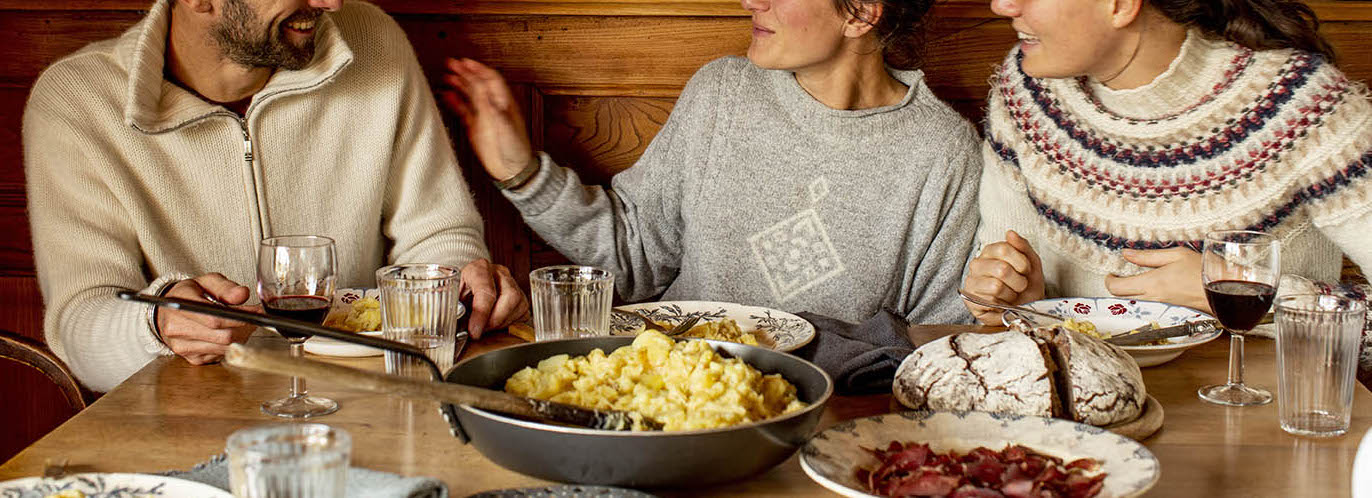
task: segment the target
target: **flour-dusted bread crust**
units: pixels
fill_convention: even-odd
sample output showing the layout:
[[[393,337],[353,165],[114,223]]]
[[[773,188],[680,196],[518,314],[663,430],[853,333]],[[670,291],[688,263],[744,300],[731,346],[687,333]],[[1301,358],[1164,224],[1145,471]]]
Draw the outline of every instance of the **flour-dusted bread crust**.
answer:
[[[1038,344],[1029,336],[1015,331],[993,334],[959,334],[938,339],[920,347],[903,361],[896,374],[893,389],[894,396],[902,404],[913,409],[943,411],[980,411],[1051,417],[1054,400],[1048,369]]]
[[[1146,391],[1138,365],[1127,353],[1115,346],[1098,339],[1060,327],[1034,330],[1035,336],[1051,344],[1059,363],[1065,363],[1066,384],[1070,386],[1070,393],[1063,393],[1072,420],[1088,424],[1102,426],[1134,420],[1141,414],[1146,401]]]

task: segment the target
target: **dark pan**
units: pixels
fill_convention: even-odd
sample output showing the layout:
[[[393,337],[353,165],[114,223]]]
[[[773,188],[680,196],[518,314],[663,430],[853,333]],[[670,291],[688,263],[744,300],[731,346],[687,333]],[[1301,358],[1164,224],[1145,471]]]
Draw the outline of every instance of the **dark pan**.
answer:
[[[708,340],[716,350],[738,358],[766,374],[777,373],[796,386],[798,398],[809,405],[804,409],[760,422],[717,429],[674,432],[615,432],[558,426],[515,418],[463,405],[457,407],[457,415],[472,444],[489,459],[510,470],[548,480],[571,483],[636,487],[691,487],[732,481],[758,474],[786,460],[812,436],[834,388],[831,378],[815,365],[791,355],[758,347]],[[459,363],[446,377],[449,382],[501,390],[506,379],[521,369],[558,354],[583,355],[597,348],[608,352],[631,343],[632,337],[596,337],[532,343],[489,352]]]

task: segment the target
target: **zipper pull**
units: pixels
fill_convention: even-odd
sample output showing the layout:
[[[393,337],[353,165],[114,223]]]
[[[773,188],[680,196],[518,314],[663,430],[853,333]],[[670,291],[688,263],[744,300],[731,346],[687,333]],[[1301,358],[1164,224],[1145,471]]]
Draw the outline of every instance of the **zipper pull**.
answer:
[[[244,160],[248,163],[252,163],[254,159],[254,156],[252,148],[252,143],[249,139],[245,137],[244,142]]]

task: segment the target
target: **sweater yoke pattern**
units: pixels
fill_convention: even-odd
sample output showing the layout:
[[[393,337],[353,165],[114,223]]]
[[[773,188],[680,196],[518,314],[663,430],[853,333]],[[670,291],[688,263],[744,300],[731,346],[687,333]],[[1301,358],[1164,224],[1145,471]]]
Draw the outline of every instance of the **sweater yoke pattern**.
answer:
[[[993,96],[1009,120],[1011,131],[986,124],[988,149],[1023,180],[1030,205],[1041,219],[1081,240],[1112,252],[1122,249],[1162,249],[1179,246],[1199,248],[1205,229],[1169,233],[1119,224],[1100,216],[1108,210],[1074,208],[1083,204],[1110,205],[1123,217],[1139,219],[1181,208],[1184,203],[1203,200],[1213,208],[1205,217],[1230,229],[1274,231],[1304,207],[1352,189],[1357,198],[1366,197],[1367,186],[1361,183],[1372,163],[1372,147],[1361,145],[1351,159],[1335,166],[1319,165],[1321,171],[1293,171],[1292,166],[1318,146],[1311,137],[1331,138],[1327,119],[1341,112],[1338,132],[1347,134],[1357,113],[1348,111],[1351,102],[1364,98],[1360,86],[1351,82],[1318,55],[1292,50],[1270,55],[1235,46],[1227,67],[1219,68],[1219,79],[1200,99],[1183,108],[1148,118],[1133,118],[1108,110],[1081,78],[1065,82],[1028,77],[1021,68],[1022,54],[1016,49],[997,73]],[[1155,140],[1124,134],[1133,127],[1165,127],[1184,115],[1203,111],[1204,132],[1177,128]],[[1253,98],[1236,111],[1218,108],[1237,100],[1225,93],[1262,83],[1244,80],[1262,73],[1252,66],[1273,64],[1275,77]],[[1266,198],[1260,212],[1226,213],[1225,202],[1254,194]],[[1068,98],[1077,98],[1091,110],[1085,112],[1063,103]]]

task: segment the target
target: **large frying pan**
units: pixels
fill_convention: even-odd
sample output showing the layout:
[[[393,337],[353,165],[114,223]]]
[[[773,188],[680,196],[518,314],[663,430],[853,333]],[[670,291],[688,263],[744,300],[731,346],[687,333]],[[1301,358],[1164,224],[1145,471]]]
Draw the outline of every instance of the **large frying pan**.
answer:
[[[638,487],[685,487],[709,485],[736,480],[760,473],[784,461],[812,436],[826,405],[833,393],[833,380],[814,364],[785,353],[754,346],[707,340],[719,353],[739,358],[765,374],[777,373],[796,386],[799,400],[808,404],[804,409],[759,422],[716,429],[673,432],[623,432],[556,425],[464,405],[443,404],[443,414],[453,426],[455,437],[465,435],[484,456],[510,470],[553,481]],[[446,376],[446,382],[495,390],[503,389],[505,380],[515,372],[556,354],[583,355],[596,348],[608,351],[632,343],[631,337],[595,337],[525,344],[486,353],[459,363]],[[407,354],[417,353],[411,345],[329,329],[308,323],[247,313],[229,308],[121,292],[123,298],[274,327],[285,327],[349,342]],[[352,370],[349,375],[371,378],[372,382],[352,382],[357,387],[420,397],[442,398],[445,384],[435,383],[427,391],[410,379],[389,378],[381,374],[331,366],[335,369]],[[285,371],[290,365],[280,362],[274,370],[283,375],[294,373],[310,379],[310,368]],[[289,361],[317,363],[299,359]]]
[[[674,432],[615,432],[551,425],[521,419],[463,405],[457,406],[457,416],[474,446],[493,462],[514,471],[552,481],[637,487],[673,487],[700,486],[732,481],[760,473],[786,460],[812,436],[825,406],[833,393],[833,382],[827,374],[813,364],[788,354],[753,346],[709,340],[716,350],[741,359],[766,374],[778,373],[797,387],[798,399],[808,404],[807,408],[760,422],[717,429]],[[556,354],[584,355],[597,347],[607,352],[633,342],[631,337],[595,337],[531,343],[485,353],[462,362],[447,374],[447,382],[500,389],[511,374]]]

